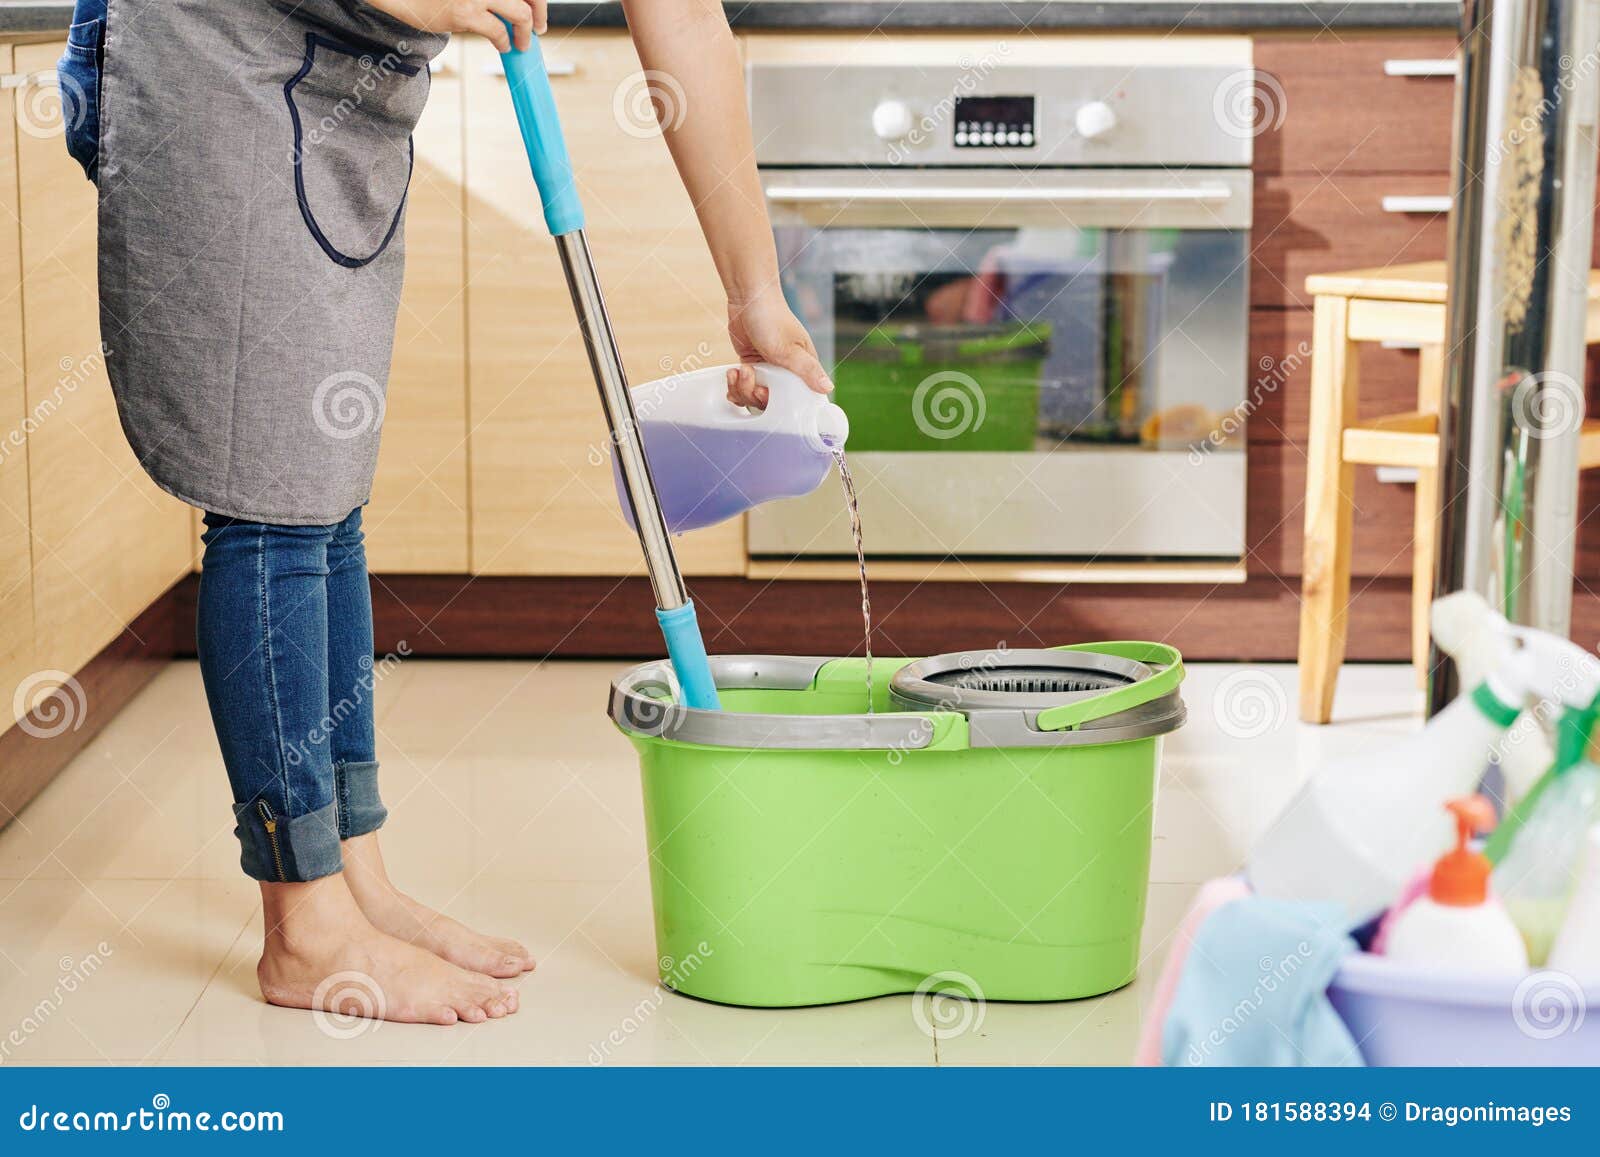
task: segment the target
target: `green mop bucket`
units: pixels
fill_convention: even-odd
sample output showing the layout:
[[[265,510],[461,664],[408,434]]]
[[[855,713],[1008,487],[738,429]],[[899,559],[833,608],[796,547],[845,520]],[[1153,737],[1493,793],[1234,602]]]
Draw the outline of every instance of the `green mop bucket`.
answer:
[[[661,982],[678,992],[721,1003],[767,1007],[823,1004],[905,992],[954,990],[982,999],[1041,1001],[1086,997],[1117,989],[1135,977],[1146,893],[1161,737],[1183,724],[1181,656],[1172,648],[1154,643],[1114,642],[1045,650],[980,652],[873,662],[872,713],[863,660],[744,656],[711,659],[723,711],[683,708],[672,699],[670,666],[658,661],[628,670],[612,686],[610,714],[639,752]]]

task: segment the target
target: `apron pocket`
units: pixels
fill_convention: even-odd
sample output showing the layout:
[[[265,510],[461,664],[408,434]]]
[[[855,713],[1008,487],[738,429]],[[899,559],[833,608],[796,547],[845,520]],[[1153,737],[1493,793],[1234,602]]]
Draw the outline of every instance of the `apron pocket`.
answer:
[[[100,130],[101,82],[103,67],[105,17],[107,0],[79,0],[74,13],[75,21],[69,31],[66,49],[56,65],[66,148],[92,181],[97,176]]]
[[[349,268],[359,268],[376,259],[392,242],[401,221],[413,163],[412,132],[427,97],[428,75],[417,61],[378,46],[365,46],[313,32],[306,35],[305,55],[299,71],[284,84],[284,92],[294,132],[293,166],[296,195],[301,215],[314,240],[332,261]]]

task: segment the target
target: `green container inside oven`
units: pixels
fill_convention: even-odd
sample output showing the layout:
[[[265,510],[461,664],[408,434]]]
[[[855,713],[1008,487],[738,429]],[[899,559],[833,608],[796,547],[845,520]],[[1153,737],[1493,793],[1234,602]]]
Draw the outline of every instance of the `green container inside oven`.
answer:
[[[1051,326],[1041,323],[934,325],[919,322],[865,326],[838,325],[834,372],[835,400],[849,414],[851,451],[1032,451],[1038,422],[1041,377],[1050,342]]]
[[[655,661],[629,670],[612,687],[611,716],[639,753],[662,984],[707,1000],[746,1006],[805,1006],[949,986],[991,1000],[1044,1001],[1093,996],[1130,983],[1137,967],[1151,851],[1153,805],[1162,737],[1183,723],[1181,658],[1173,648],[1154,643],[1116,642],[1055,649],[874,661],[870,713],[863,660],[748,656],[711,659],[724,710],[696,711],[673,703],[669,664]]]

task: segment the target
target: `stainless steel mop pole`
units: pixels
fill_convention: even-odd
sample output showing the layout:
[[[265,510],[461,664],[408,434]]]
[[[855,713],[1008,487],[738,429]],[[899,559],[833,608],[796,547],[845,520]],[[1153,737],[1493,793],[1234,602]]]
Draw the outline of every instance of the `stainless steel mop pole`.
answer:
[[[1585,328],[1596,180],[1596,124],[1600,111],[1600,5],[1595,0],[1466,0],[1459,53],[1453,197],[1450,232],[1444,392],[1440,418],[1439,519],[1434,595],[1475,589],[1512,621],[1566,636],[1570,631],[1577,496],[1579,432],[1584,413]],[[1429,714],[1447,704],[1459,690],[1453,665],[1436,648],[1430,658]]]

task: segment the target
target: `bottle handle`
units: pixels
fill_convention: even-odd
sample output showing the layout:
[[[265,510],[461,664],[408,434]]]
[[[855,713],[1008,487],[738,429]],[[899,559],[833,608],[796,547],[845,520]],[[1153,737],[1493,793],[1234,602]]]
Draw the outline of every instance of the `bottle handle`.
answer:
[[[535,37],[527,51],[513,48],[502,55],[508,86],[534,179],[539,191],[545,220],[550,233],[554,237],[584,229],[585,219],[539,39]]]

